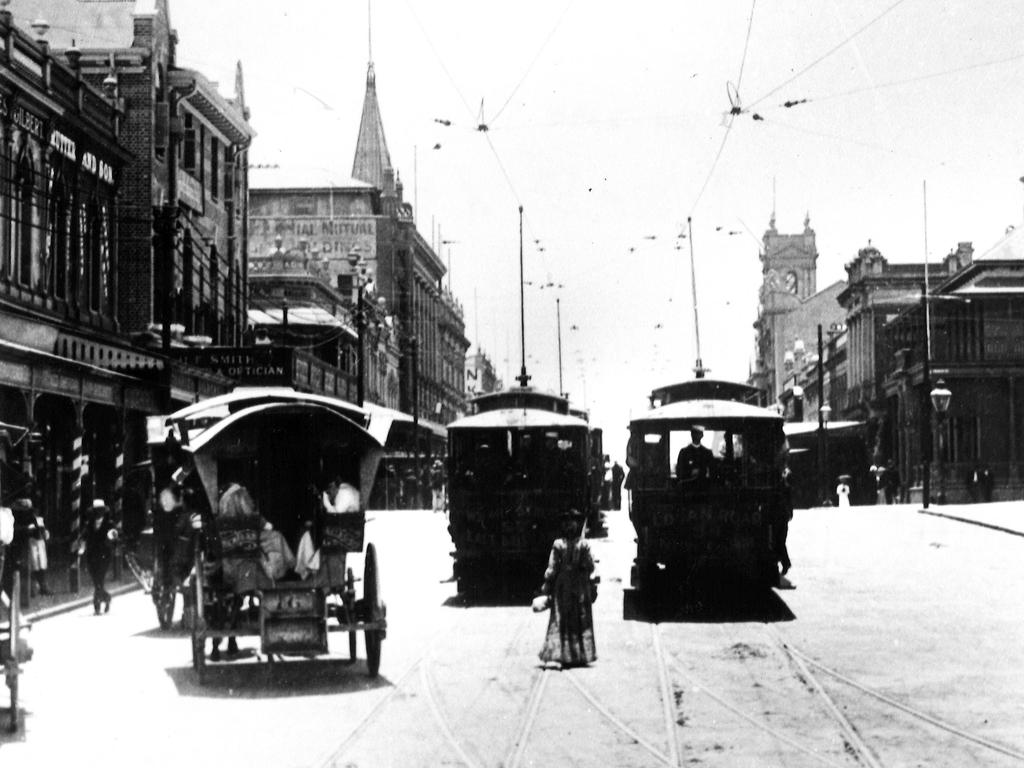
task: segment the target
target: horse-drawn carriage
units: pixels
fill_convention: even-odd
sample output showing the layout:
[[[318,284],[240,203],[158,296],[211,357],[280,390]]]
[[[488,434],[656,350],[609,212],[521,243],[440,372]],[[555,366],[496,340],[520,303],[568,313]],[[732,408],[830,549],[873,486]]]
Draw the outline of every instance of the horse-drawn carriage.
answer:
[[[346,554],[364,551],[365,509],[383,447],[366,429],[363,410],[341,400],[277,389],[243,390],[190,406],[166,418],[173,442],[179,442],[183,469],[175,476],[184,490],[184,503],[200,533],[196,538],[191,584],[193,664],[202,682],[206,668],[205,641],[252,636],[260,638],[260,651],[270,661],[289,655],[307,657],[328,653],[328,633],[348,633],[350,658],[355,659],[357,632],[364,632],[368,672],[374,677],[379,670],[381,643],[386,634],[385,606],[381,598],[376,551],[372,543],[365,545],[362,598],[357,599],[353,569],[345,565]],[[329,483],[350,489],[350,504],[342,511],[324,509],[322,489]],[[306,559],[295,564],[295,550]]]

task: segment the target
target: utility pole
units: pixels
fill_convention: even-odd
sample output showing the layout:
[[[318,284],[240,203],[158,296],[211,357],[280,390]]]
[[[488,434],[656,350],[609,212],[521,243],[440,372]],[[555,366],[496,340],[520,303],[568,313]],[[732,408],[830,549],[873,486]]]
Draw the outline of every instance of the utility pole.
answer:
[[[557,328],[558,350],[559,391],[559,394],[564,397],[565,395],[563,383],[562,348],[560,313],[560,297],[556,297],[556,312]]]
[[[517,378],[521,387],[525,388],[528,384],[530,378],[527,374],[525,362],[526,361],[525,344],[525,317],[523,259],[523,207],[521,204],[518,209],[519,211],[519,254],[520,276],[521,344],[521,370],[520,374]]]
[[[412,380],[412,402],[415,482],[417,505],[422,503],[420,448],[419,413],[418,358],[418,338],[414,336],[410,340],[410,345]]]
[[[924,352],[922,363],[922,389],[920,399],[921,417],[920,415],[922,483],[922,507],[928,510],[930,503],[930,480],[932,453],[931,409],[930,396],[931,387],[930,360],[931,355],[930,344],[930,326],[928,312],[928,298],[927,287],[923,285],[921,297],[922,316],[925,324],[922,348]]]
[[[817,435],[818,451],[819,499],[823,506],[828,498],[828,483],[826,478],[827,466],[826,459],[825,414],[823,407],[825,403],[824,392],[824,358],[823,329],[821,323],[817,327],[817,349],[818,355],[816,371],[817,375],[818,397],[818,431]]]

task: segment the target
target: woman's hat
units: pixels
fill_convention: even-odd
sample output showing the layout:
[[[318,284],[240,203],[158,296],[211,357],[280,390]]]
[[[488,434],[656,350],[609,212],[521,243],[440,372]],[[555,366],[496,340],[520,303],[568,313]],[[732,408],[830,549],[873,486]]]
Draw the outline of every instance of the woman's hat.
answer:
[[[91,509],[94,514],[109,511],[109,508],[103,499],[94,499],[91,506]]]

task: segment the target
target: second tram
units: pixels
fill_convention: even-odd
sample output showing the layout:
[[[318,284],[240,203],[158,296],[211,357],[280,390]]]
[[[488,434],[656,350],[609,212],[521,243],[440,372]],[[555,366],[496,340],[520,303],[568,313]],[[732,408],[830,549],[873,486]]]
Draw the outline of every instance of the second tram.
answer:
[[[508,586],[524,576],[540,579],[553,540],[559,535],[560,515],[571,507],[584,512],[591,527],[599,524],[590,491],[589,423],[569,413],[568,399],[526,387],[478,396],[472,401],[476,413],[448,425],[450,530],[454,546],[455,570],[460,592],[486,586]]]
[[[638,592],[657,593],[667,586],[692,586],[708,579],[774,585],[778,578],[777,560],[782,526],[791,509],[784,476],[786,444],[781,415],[760,406],[760,390],[745,385],[707,379],[699,379],[652,392],[652,409],[631,421],[627,461],[630,471],[630,518],[637,532],[637,553],[630,577]]]

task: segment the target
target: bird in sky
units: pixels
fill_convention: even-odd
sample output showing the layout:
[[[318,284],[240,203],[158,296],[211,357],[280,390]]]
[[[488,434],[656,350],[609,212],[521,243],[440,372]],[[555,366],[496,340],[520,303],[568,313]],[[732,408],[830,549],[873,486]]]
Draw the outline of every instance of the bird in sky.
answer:
[[[451,126],[451,121],[447,119],[443,119],[435,118],[434,121],[435,122],[444,126]]]
[[[440,143],[436,143],[433,147],[434,150],[438,150],[440,149],[442,145]]]
[[[643,237],[645,238],[643,239],[650,240],[654,240],[656,239],[656,235],[648,235]]]

